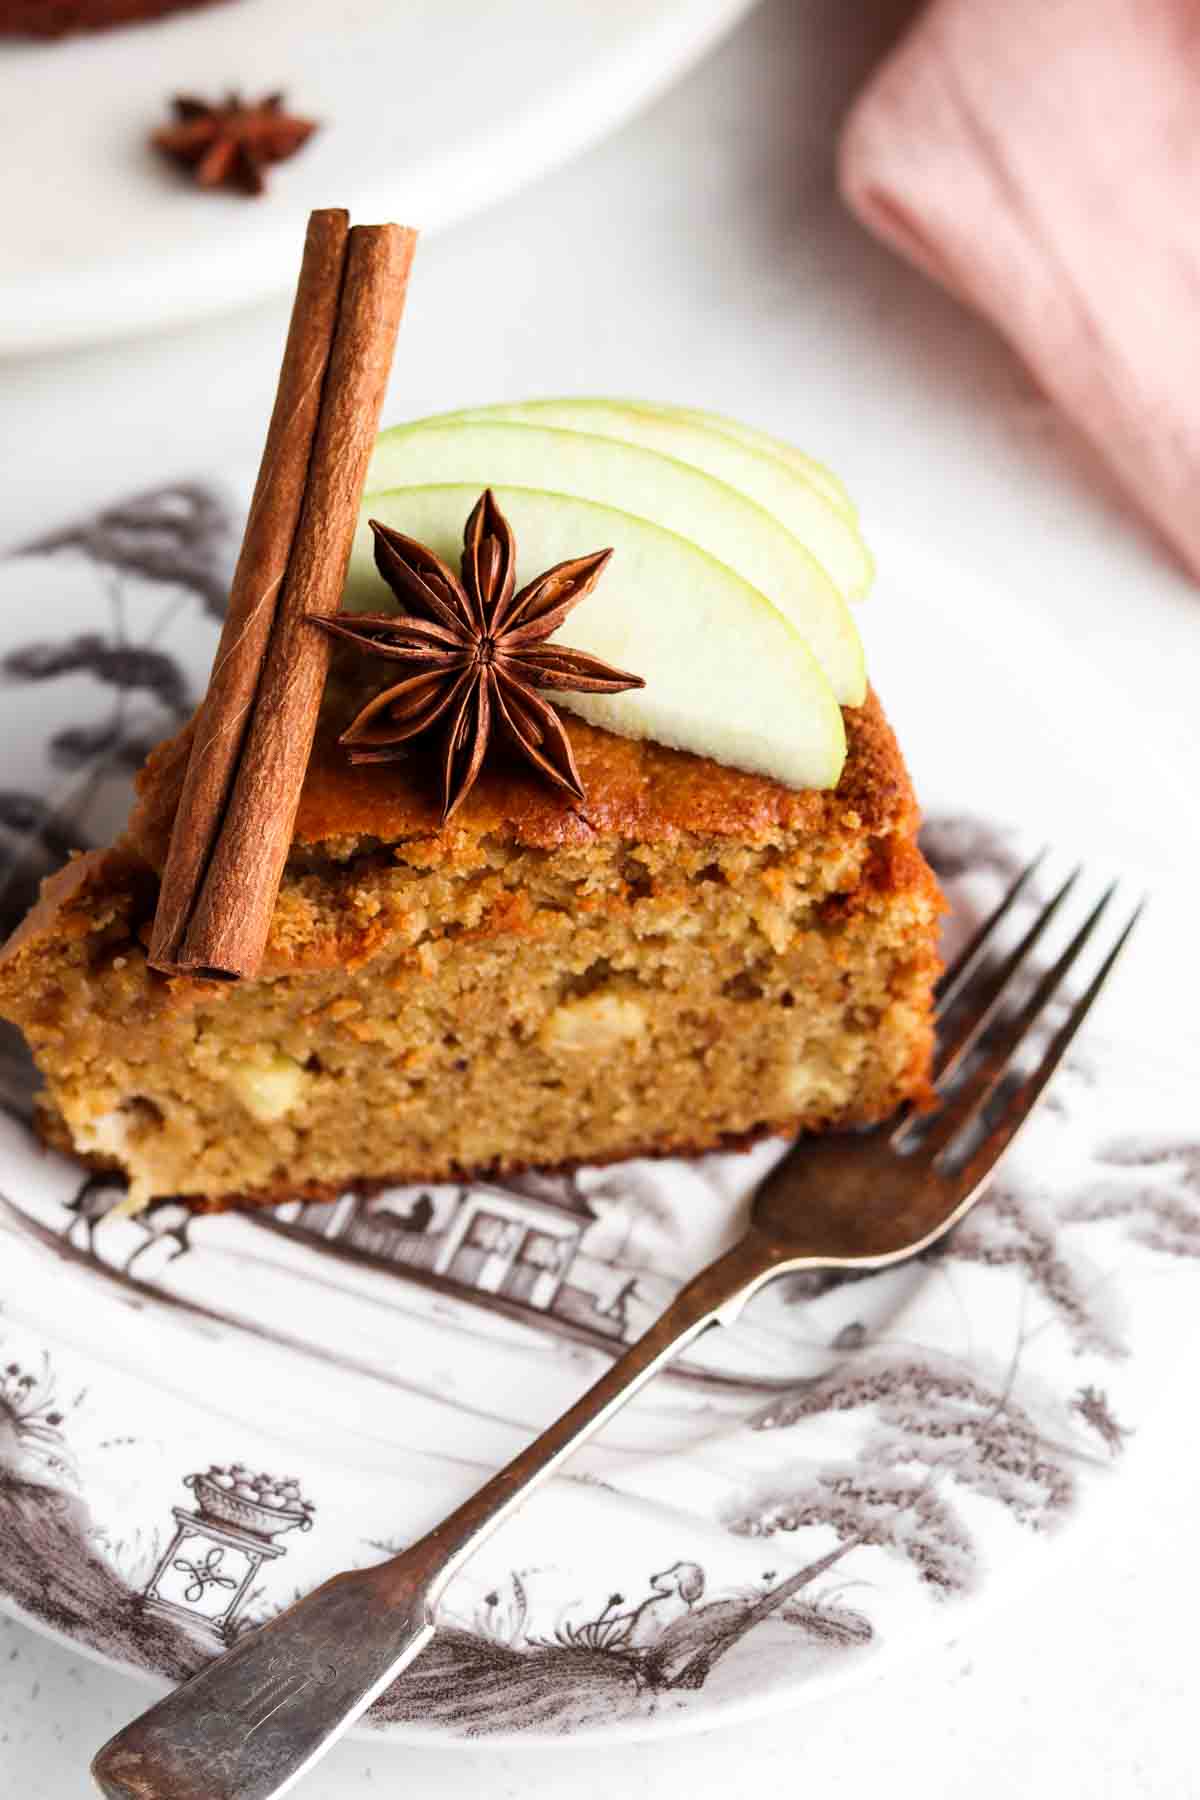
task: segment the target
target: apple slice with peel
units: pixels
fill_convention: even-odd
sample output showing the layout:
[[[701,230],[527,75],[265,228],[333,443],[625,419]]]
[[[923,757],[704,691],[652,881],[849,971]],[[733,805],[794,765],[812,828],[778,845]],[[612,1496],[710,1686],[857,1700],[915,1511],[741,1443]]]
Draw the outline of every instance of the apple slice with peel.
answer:
[[[575,609],[561,634],[563,641],[644,677],[646,688],[616,695],[549,694],[554,703],[622,736],[652,740],[776,779],[794,788],[835,787],[846,755],[843,718],[827,681],[796,627],[761,594],[726,566],[661,526],[598,503],[500,483],[493,492],[516,533],[519,587],[559,562],[610,546],[614,553],[594,593]],[[480,493],[473,483],[416,486],[370,495],[364,503],[342,603],[348,611],[388,610],[395,599],[374,568],[371,517],[421,542],[458,569],[464,523]]]
[[[857,509],[840,478],[825,465],[784,440],[737,420],[715,412],[663,403],[660,410],[733,438],[747,447],[787,461],[811,482],[822,490],[831,503],[852,523],[857,522]]]
[[[857,509],[840,478],[824,464],[803,452],[788,442],[723,414],[664,402],[650,402],[617,398],[608,404],[646,410],[669,415],[730,437],[749,448],[788,462],[813,486],[823,493],[833,507],[844,515],[851,525],[857,525]],[[432,416],[427,422],[438,422],[461,414],[453,413]]]
[[[664,526],[721,561],[761,593],[798,628],[826,674],[838,702],[857,706],[865,699],[866,683],[862,645],[850,610],[810,552],[761,507],[720,481],[678,460],[607,437],[524,424],[465,420],[401,427],[385,432],[377,441],[367,476],[367,493],[394,487],[448,483],[475,485],[477,495],[484,487],[519,486],[595,501]]]
[[[872,558],[854,523],[797,466],[774,453],[769,454],[711,426],[648,404],[591,398],[567,398],[473,408],[453,415],[455,419],[505,420],[611,437],[674,457],[719,479],[768,511],[811,551],[842,595],[852,601],[863,597],[870,587],[874,571]]]

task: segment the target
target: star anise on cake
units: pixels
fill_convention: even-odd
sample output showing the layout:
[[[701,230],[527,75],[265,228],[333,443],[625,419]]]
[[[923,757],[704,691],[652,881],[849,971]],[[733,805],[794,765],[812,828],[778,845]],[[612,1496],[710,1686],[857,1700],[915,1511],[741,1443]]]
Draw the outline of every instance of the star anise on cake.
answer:
[[[404,664],[404,679],[378,694],[361,710],[340,738],[354,763],[386,762],[402,756],[409,741],[430,731],[439,735],[442,770],[443,823],[453,815],[473,787],[496,730],[545,777],[581,801],[584,791],[566,731],[554,709],[536,690],[614,693],[644,686],[642,678],[616,669],[590,654],[547,641],[572,611],[594,589],[612,553],[608,549],[559,563],[515,592],[516,545],[513,533],[489,488],[466,520],[460,578],[430,549],[373,519],[375,566],[401,602],[402,613],[369,613],[310,618],[360,651]]]
[[[230,92],[223,102],[209,102],[183,94],[173,99],[174,122],[152,133],[151,143],[174,160],[193,169],[197,182],[205,188],[230,187],[256,197],[265,190],[265,167],[295,155],[317,128],[316,123],[287,113],[282,93],[269,94],[257,102],[244,101],[237,92]]]

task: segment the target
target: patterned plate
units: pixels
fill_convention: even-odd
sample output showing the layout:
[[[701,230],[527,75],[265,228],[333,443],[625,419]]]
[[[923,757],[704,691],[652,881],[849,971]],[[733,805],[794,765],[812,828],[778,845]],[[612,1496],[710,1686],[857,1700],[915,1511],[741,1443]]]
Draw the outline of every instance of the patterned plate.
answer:
[[[986,1202],[940,1251],[909,1268],[851,1281],[794,1277],[765,1293],[737,1329],[701,1340],[466,1569],[451,1589],[434,1645],[373,1708],[372,1723],[402,1738],[615,1736],[694,1728],[795,1701],[936,1629],[957,1630],[975,1597],[1037,1574],[1091,1496],[1109,1482],[1191,1324],[1200,1236],[1200,1155],[1167,1001],[1150,1017],[1143,995],[1170,975],[1173,909],[1168,890],[1112,995]],[[136,1219],[109,1217],[118,1190],[37,1147],[27,1127],[30,1080],[21,1045],[0,1040],[0,1603],[88,1651],[149,1675],[177,1679],[337,1568],[377,1559],[428,1527],[571,1399],[734,1232],[749,1188],[779,1150],[465,1187],[425,1188],[199,1220],[169,1201]],[[179,485],[133,501],[11,558],[0,570],[0,671],[8,729],[0,756],[0,910],[11,920],[73,843],[104,840],[125,811],[131,772],[149,744],[184,719],[211,654],[233,539],[230,503],[214,488]],[[983,643],[984,606],[937,606],[980,585],[897,542],[880,559],[916,598],[874,602],[867,622],[872,663],[928,799],[951,803],[925,829],[961,934],[1020,864],[1036,827],[1117,860],[1151,861],[1166,832],[1130,794],[1106,720],[1112,699],[1084,685],[1062,649],[1006,599],[1006,644]],[[943,669],[988,670],[987,682],[930,684],[929,659],[909,646],[937,642]],[[1032,665],[1041,691],[1074,696],[1069,719],[1043,717],[1029,697]],[[1147,784],[1169,812],[1169,778]]]

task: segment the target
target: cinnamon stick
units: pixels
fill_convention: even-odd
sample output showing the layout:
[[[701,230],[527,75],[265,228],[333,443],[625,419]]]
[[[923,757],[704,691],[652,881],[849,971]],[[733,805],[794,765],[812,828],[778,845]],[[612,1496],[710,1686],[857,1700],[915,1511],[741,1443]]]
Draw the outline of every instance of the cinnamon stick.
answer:
[[[325,252],[306,252],[292,325],[305,304],[312,308],[291,361],[291,333],[259,484],[267,489],[262,511],[287,510],[299,465],[309,391],[300,372],[316,368],[315,342],[333,296],[334,323],[282,584],[272,563],[264,565],[265,581],[236,583],[212,683],[199,718],[163,878],[150,952],[152,967],[212,979],[236,979],[256,972],[266,943],[312,743],[330,654],[330,638],[305,622],[308,613],[333,613],[338,607],[403,305],[416,234],[394,225],[350,229],[341,265],[329,252],[333,233],[312,221]],[[278,558],[283,530],[277,519],[258,527]],[[273,577],[277,598],[272,614],[253,598]],[[255,504],[238,568],[263,554],[248,548],[255,515]],[[274,476],[266,477],[277,416],[281,421]],[[288,417],[298,420],[297,442],[288,446]]]
[[[328,209],[311,214],[275,400],[208,688],[195,721],[191,749],[163,874],[150,949],[151,966],[169,969],[178,957],[195,897],[201,886],[229,798],[299,518],[337,316],[349,228],[349,215],[343,209]]]

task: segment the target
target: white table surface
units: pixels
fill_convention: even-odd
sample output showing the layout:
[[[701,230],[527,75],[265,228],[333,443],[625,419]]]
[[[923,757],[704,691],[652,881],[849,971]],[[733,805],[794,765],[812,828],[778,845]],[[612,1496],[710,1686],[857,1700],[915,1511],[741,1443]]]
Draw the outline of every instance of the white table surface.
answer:
[[[980,558],[1023,593],[1044,596],[1046,620],[1103,674],[1134,695],[1160,749],[1200,769],[1195,697],[1200,596],[1130,521],[999,341],[867,240],[840,210],[832,189],[833,124],[905,8],[892,0],[853,10],[841,0],[772,0],[698,72],[615,139],[514,200],[421,247],[386,417],[537,391],[645,392],[728,410],[790,435],[833,463],[871,516],[937,537],[968,564]],[[314,1800],[436,1793],[450,1800],[688,1793],[697,1800],[739,1792],[944,1797],[1163,1800],[1197,1792],[1190,1710],[1195,1519],[1200,1502],[1200,1450],[1162,1419],[1147,1426],[1092,1524],[1070,1534],[1051,1580],[971,1614],[969,1631],[790,1715],[688,1739],[605,1749],[416,1751],[354,1741],[338,1746],[302,1790]],[[254,461],[270,401],[286,309],[276,305],[143,342],[7,364],[0,370],[0,546],[15,543],[117,495],[170,478]],[[87,1755],[145,1701],[146,1688],[0,1620],[0,1793],[28,1800],[67,1800],[88,1793]]]

